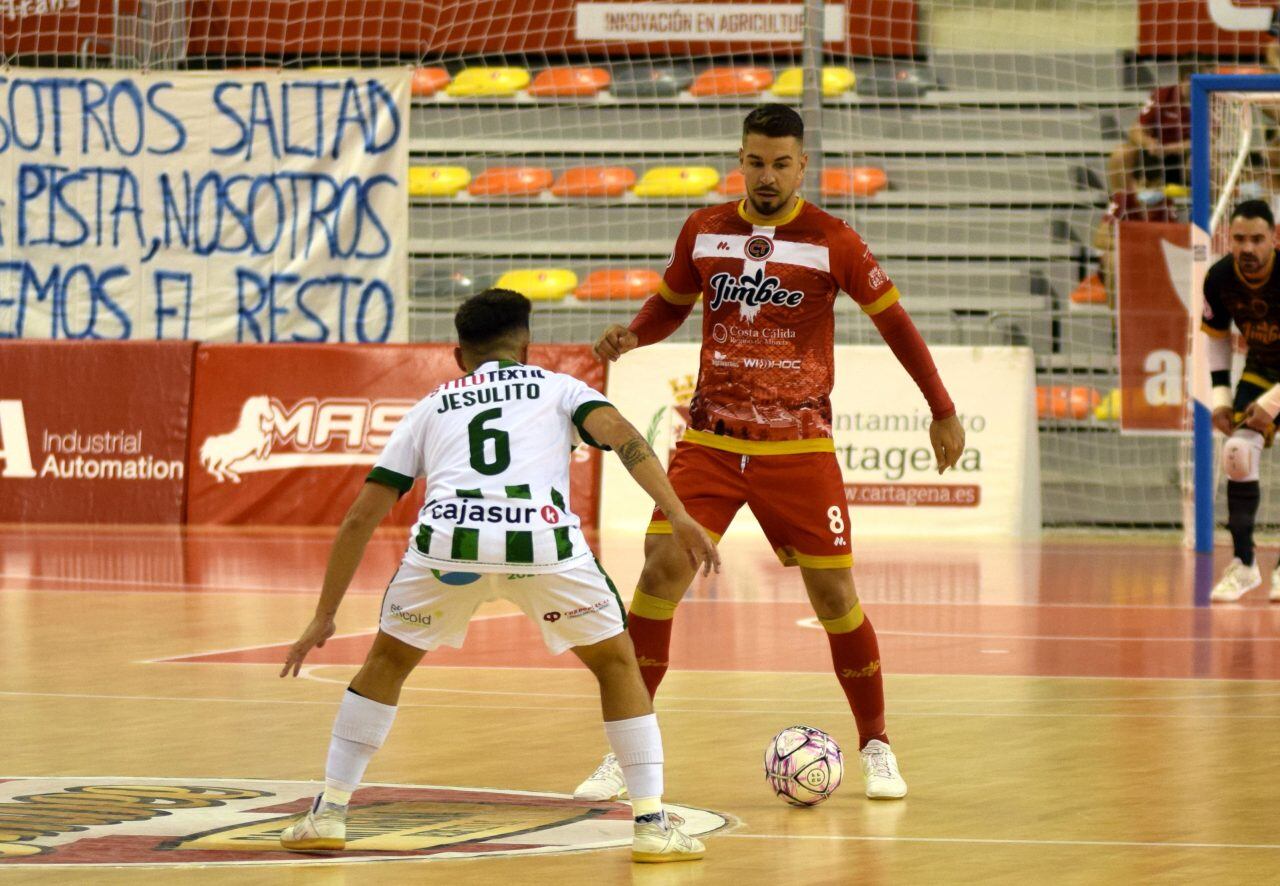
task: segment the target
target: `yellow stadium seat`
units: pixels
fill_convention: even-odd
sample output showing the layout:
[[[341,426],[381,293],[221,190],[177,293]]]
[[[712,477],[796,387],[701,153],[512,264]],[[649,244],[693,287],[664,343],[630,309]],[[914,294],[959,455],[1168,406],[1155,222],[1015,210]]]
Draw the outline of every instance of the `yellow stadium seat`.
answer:
[[[530,83],[530,72],[524,68],[504,67],[471,67],[461,71],[446,88],[446,93],[451,96],[462,97],[495,96],[509,96],[525,88]]]
[[[1121,417],[1121,390],[1117,388],[1110,391],[1094,409],[1094,417],[1100,421],[1118,421]]]
[[[822,68],[822,89],[824,96],[834,96],[842,94],[855,86],[856,80],[854,72],[846,67],[829,67]],[[774,94],[781,97],[799,97],[803,90],[803,68],[794,67],[785,70],[777,77],[771,89]]]
[[[643,197],[680,197],[705,195],[719,183],[719,176],[716,170],[710,167],[656,167],[645,172],[639,183],[634,187],[634,193]]]
[[[559,268],[550,269],[525,269],[509,271],[503,274],[497,281],[497,287],[514,290],[535,301],[543,300],[548,301],[561,299],[572,292],[578,285],[578,278],[572,270]]]
[[[412,166],[409,170],[408,181],[410,197],[427,197],[454,196],[471,182],[470,172],[464,167],[456,166]]]

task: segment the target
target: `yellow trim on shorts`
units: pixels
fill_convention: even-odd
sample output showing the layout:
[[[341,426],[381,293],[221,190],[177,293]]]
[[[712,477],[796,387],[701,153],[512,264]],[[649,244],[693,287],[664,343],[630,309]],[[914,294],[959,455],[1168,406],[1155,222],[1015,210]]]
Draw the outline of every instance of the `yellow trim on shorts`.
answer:
[[[663,280],[659,288],[659,293],[664,300],[672,304],[684,306],[694,304],[702,294],[698,292],[691,294],[683,294],[674,292]]]
[[[1217,329],[1202,321],[1200,330],[1212,337],[1219,338],[1226,338],[1230,337],[1230,329],[1224,330]]]
[[[819,619],[825,631],[830,634],[840,634],[849,633],[859,628],[865,620],[865,615],[859,602],[855,602],[850,611],[843,616],[835,619]]]
[[[864,305],[860,305],[861,309],[869,316],[874,316],[882,312],[898,302],[901,296],[899,290],[894,286],[870,304]]]
[[[746,455],[780,455],[835,451],[833,439],[829,437],[822,437],[792,440],[766,441],[745,440],[692,429],[687,429],[682,439],[687,442],[723,451]]]
[[[647,594],[636,588],[629,609],[629,614],[647,619],[660,621],[673,619],[678,603]]]
[[[672,535],[673,531],[670,522],[664,519],[652,519],[647,528],[645,534],[648,535]],[[703,528],[715,543],[719,543],[722,537],[722,535],[704,527]]]
[[[1261,376],[1251,372],[1244,372],[1241,377],[1242,382],[1246,381],[1267,390],[1273,387],[1276,383],[1266,379]]]
[[[798,566],[806,568],[828,569],[851,568],[853,564],[852,554],[818,556],[798,553],[789,553],[783,548],[775,548],[775,554],[783,567]]]

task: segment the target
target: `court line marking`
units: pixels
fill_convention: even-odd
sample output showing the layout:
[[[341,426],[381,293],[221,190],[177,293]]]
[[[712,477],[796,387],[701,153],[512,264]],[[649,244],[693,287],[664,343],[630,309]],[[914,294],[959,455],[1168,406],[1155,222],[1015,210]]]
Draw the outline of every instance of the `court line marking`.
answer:
[[[1047,608],[1154,611],[1199,611],[1234,612],[1267,611],[1269,607],[1173,605],[1159,603],[1135,604],[994,601],[972,600],[940,600],[936,601],[887,599],[860,593],[862,602],[879,606],[901,606]],[[35,576],[23,573],[0,572],[0,579],[106,585],[125,585],[140,587],[172,588],[179,592],[187,588],[232,593],[257,592],[319,594],[319,582],[314,586],[277,585],[273,586],[152,581],[64,576]],[[805,604],[804,598],[799,596],[794,600],[733,599],[691,597],[682,600],[680,604]],[[383,585],[354,586],[349,592],[382,592]],[[34,592],[58,592],[59,588],[40,591],[33,589],[7,589]],[[155,592],[125,590],[120,593],[151,593]],[[83,592],[66,589],[62,592]]]
[[[734,831],[717,835],[724,838],[776,840],[810,840],[864,842],[897,842],[920,843],[1052,846],[1121,847],[1171,849],[1181,848],[1202,849],[1251,849],[1273,851],[1280,850],[1280,844],[1221,843],[1170,841],[1166,842],[1146,841],[1039,839],[1020,839],[859,835],[806,835],[756,834]]]
[[[1280,720],[1280,714],[1228,714],[1179,712],[1174,714],[1126,713],[998,713],[987,711],[955,711],[921,712],[891,711],[890,716],[901,718],[1080,719],[1170,719],[1184,722],[1203,719]],[[340,699],[321,700],[209,696],[191,697],[0,690],[0,696],[17,697],[64,698],[117,701],[142,701],[204,704],[212,702],[223,703],[338,707]],[[396,707],[416,709],[453,709],[460,710],[598,712],[598,703],[578,706],[525,705],[497,704],[489,705],[403,702]],[[664,706],[658,708],[661,714],[692,714],[705,716],[779,714],[776,706],[762,709],[713,707],[707,708],[681,708]],[[796,714],[848,714],[847,705],[833,708],[804,708],[781,713]]]
[[[1280,643],[1280,636],[1264,637],[1194,636],[1155,636],[1133,637],[987,633],[966,632],[908,631],[876,628],[876,636],[891,636],[937,638],[1019,640],[1038,641],[1101,642],[1243,642]],[[816,616],[796,620],[794,625],[806,629],[823,630]]]

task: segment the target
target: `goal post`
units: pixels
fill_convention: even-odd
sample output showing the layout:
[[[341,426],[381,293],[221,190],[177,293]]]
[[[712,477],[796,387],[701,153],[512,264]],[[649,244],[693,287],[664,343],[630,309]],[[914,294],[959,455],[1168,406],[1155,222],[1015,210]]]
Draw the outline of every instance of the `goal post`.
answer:
[[[1225,253],[1226,242],[1222,225],[1228,220],[1231,204],[1246,197],[1240,190],[1250,174],[1273,173],[1264,142],[1255,135],[1261,129],[1280,127],[1280,113],[1264,119],[1260,105],[1269,93],[1269,103],[1280,109],[1280,75],[1254,74],[1196,74],[1191,79],[1191,149],[1192,295],[1189,306],[1191,435],[1193,456],[1191,513],[1187,530],[1196,553],[1210,553],[1213,549],[1216,478],[1215,473],[1215,451],[1211,421],[1209,370],[1203,336],[1199,331],[1203,305],[1203,282],[1206,271],[1218,256]]]

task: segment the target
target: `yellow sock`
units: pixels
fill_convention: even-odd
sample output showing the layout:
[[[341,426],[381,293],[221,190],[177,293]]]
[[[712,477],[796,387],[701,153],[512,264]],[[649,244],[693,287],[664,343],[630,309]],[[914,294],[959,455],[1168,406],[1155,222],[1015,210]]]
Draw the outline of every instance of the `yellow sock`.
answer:
[[[865,618],[860,602],[856,602],[848,613],[835,619],[818,619],[828,634],[840,634],[852,632],[862,625]]]
[[[629,611],[633,615],[652,620],[663,621],[673,619],[678,603],[647,594],[638,589],[634,592]]]

